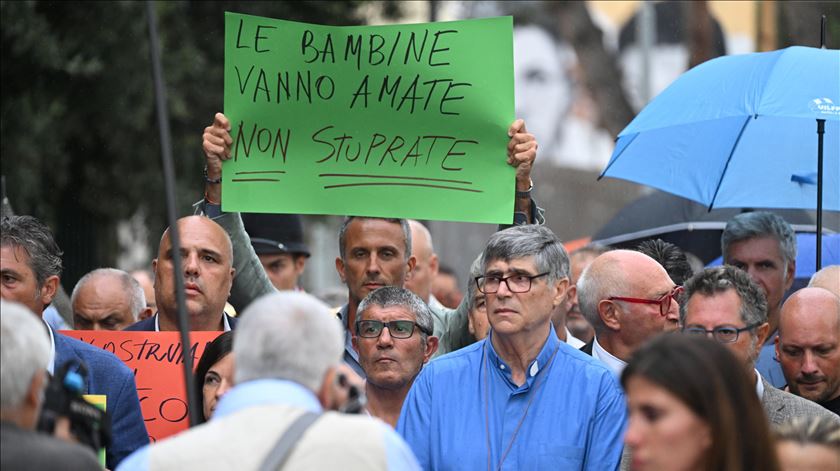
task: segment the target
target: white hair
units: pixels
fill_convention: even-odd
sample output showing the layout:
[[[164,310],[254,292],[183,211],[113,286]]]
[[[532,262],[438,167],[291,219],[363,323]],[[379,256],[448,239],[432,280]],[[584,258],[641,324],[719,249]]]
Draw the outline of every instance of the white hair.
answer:
[[[266,295],[253,302],[242,312],[235,336],[233,350],[236,359],[235,380],[237,384],[258,379],[283,379],[296,382],[313,391],[320,389],[326,372],[339,363],[343,352],[343,332],[339,321],[326,305],[310,294],[286,291]]]
[[[21,406],[28,391],[33,378],[37,374],[44,374],[50,354],[50,345],[45,325],[36,315],[21,304],[5,301],[0,301],[0,409],[14,409]]]
[[[111,268],[99,268],[86,274],[78,281],[73,290],[71,296],[71,306],[75,304],[78,295],[82,287],[96,277],[113,277],[121,282],[123,290],[128,297],[129,310],[135,322],[138,320],[141,313],[146,307],[146,301],[143,289],[137,280],[128,273],[122,270]]]

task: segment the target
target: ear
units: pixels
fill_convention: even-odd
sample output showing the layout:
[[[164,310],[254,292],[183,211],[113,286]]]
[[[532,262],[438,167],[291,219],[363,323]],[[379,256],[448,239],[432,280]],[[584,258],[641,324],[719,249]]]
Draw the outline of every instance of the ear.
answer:
[[[140,313],[138,317],[138,321],[144,320],[150,317],[154,314],[153,309],[150,307],[145,307]]]
[[[43,303],[45,307],[51,303],[57,292],[59,283],[59,276],[54,275],[47,278],[42,285],[39,294],[41,302]]]
[[[33,376],[26,392],[24,400],[27,406],[31,407],[34,410],[39,410],[43,397],[43,391],[45,386],[46,376],[46,372],[42,370],[38,370]]]
[[[769,332],[769,323],[765,322],[756,328],[757,340],[759,349],[763,346],[768,336]],[[777,341],[778,343],[778,338]]]
[[[426,342],[424,353],[423,363],[426,364],[437,351],[439,346],[439,338],[433,335],[427,337]]]
[[[567,290],[564,302],[564,308],[565,312],[570,311],[572,307],[576,302],[577,296],[576,289],[576,285],[570,283],[568,290]]]
[[[340,278],[342,283],[346,284],[345,271],[345,266],[344,262],[341,257],[336,257],[335,262],[336,270]]]
[[[432,277],[436,276],[438,274],[439,270],[439,259],[437,255],[433,253],[430,259],[429,266]]]
[[[417,260],[415,256],[411,255],[408,259],[407,262],[407,266],[406,279],[408,279],[413,271],[416,265]]]
[[[795,278],[796,268],[796,261],[795,259],[787,264],[785,283],[785,291],[788,291],[791,287],[793,283]]]
[[[776,336],[774,340],[774,345],[776,358],[777,360],[781,357],[780,352],[781,349],[780,336]]]
[[[306,258],[306,257],[301,255],[294,258],[294,266],[295,272],[299,275],[301,275],[304,271],[307,259]]]
[[[334,384],[336,380],[336,367],[330,367],[325,374],[321,385],[318,391],[316,391],[316,396],[324,409],[329,410],[334,409]]]
[[[597,306],[598,312],[601,319],[605,326],[611,330],[619,331],[621,327],[621,324],[618,305],[614,301],[606,300],[601,300]]]
[[[358,342],[358,338],[356,335],[352,335],[351,337],[352,345],[353,349],[358,353],[359,351]]]
[[[552,306],[556,308],[558,306],[566,300],[566,295],[570,285],[568,277],[564,277],[554,282],[554,287],[556,291],[552,300]]]

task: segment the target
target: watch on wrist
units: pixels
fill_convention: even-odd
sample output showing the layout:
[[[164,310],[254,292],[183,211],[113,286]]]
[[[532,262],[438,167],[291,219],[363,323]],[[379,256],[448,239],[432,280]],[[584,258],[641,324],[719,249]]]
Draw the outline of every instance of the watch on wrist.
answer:
[[[516,198],[521,199],[530,199],[531,197],[531,192],[533,188],[533,183],[531,182],[528,189],[525,191],[521,191],[517,190],[515,193]]]
[[[216,179],[210,179],[208,175],[208,169],[206,165],[204,168],[203,176],[204,175],[205,182],[209,184],[220,184],[221,182],[221,176],[220,176]]]

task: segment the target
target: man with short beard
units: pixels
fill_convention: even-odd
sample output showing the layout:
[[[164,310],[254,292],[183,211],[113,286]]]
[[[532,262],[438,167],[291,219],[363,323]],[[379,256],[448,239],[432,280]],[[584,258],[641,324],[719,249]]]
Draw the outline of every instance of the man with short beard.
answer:
[[[433,321],[430,309],[419,297],[407,289],[389,285],[374,291],[359,304],[353,346],[359,355],[359,362],[367,377],[365,388],[368,403],[366,408],[370,414],[395,427],[405,398],[419,372],[437,350],[438,338],[432,335]]]
[[[802,289],[790,296],[783,306],[780,317],[779,332],[776,342],[776,352],[790,390],[793,394],[815,402],[840,416],[840,299],[828,290],[812,287]]]
[[[680,322],[683,334],[708,336],[728,347],[743,363],[749,379],[756,387],[756,391],[771,424],[777,425],[799,416],[826,416],[840,424],[839,417],[810,401],[775,388],[754,368],[760,349],[769,333],[769,327],[767,314],[768,306],[763,290],[745,272],[734,267],[726,265],[707,269],[690,278],[685,286],[685,302],[680,309]]]

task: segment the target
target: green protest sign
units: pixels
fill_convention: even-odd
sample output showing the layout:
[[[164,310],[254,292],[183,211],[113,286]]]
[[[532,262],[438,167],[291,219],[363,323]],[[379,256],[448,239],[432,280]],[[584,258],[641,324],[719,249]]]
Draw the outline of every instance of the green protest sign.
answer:
[[[231,122],[232,158],[223,165],[223,209],[227,211],[355,215],[495,223],[512,222],[515,170],[506,163],[507,129],[514,117],[511,17],[409,25],[331,27],[226,13],[224,111]]]

